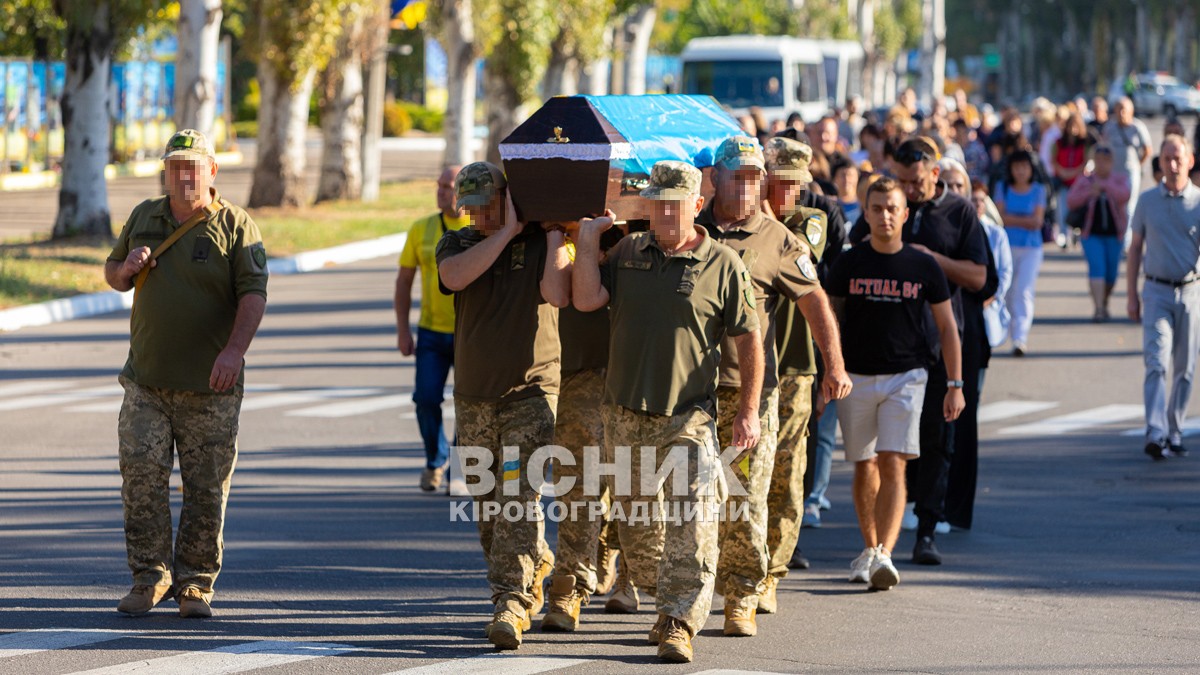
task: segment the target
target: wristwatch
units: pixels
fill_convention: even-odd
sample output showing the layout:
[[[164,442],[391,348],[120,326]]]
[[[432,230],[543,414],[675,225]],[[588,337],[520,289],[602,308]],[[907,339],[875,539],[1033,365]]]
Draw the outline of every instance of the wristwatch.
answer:
[[[947,388],[955,388],[962,389],[964,386],[964,381],[960,379],[961,380],[947,380]]]

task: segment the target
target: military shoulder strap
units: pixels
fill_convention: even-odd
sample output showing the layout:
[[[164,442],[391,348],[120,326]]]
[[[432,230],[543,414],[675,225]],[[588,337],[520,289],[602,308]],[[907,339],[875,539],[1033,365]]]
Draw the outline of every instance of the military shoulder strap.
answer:
[[[201,222],[205,221],[213,215],[221,210],[222,206],[220,199],[216,198],[203,208],[194,214],[182,224],[165,240],[153,251],[136,278],[134,287],[135,291],[134,299],[136,303],[137,294],[144,285],[149,275],[151,268],[150,262],[154,261],[195,226]]]

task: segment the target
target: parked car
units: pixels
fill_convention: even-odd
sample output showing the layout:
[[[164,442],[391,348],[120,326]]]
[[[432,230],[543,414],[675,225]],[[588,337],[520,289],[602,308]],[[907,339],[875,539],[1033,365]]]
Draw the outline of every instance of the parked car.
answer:
[[[1132,97],[1137,115],[1144,117],[1150,117],[1161,114],[1169,118],[1181,115],[1196,115],[1200,120],[1200,91],[1189,86],[1179,79],[1168,74],[1151,72],[1136,75],[1137,87]],[[1125,77],[1115,78],[1109,88],[1109,102],[1114,103],[1125,94]]]

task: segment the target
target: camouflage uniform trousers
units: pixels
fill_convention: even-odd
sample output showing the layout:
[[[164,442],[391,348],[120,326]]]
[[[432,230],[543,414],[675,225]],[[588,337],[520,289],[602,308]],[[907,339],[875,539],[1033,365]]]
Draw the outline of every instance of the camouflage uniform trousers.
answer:
[[[658,612],[684,621],[694,636],[703,627],[711,607],[718,553],[718,518],[710,512],[725,501],[727,490],[717,447],[715,422],[710,415],[698,408],[672,417],[640,413],[612,404],[603,406],[605,437],[613,458],[619,457],[615,448],[632,447],[628,490],[618,476],[612,483],[614,523],[625,517],[618,529],[622,554],[631,580],[637,587],[655,595]],[[654,448],[655,467],[662,466],[673,448],[683,448],[687,462],[682,485],[676,485],[673,475],[642,494],[640,449],[644,447]],[[634,509],[662,509],[664,505],[675,513],[685,513],[688,505],[693,505],[704,516],[686,519],[667,527],[663,519],[638,520]]]
[[[779,394],[775,388],[760,401],[760,421],[761,433],[759,443],[732,467],[734,475],[741,483],[745,491],[744,495],[731,494],[727,508],[727,518],[720,523],[720,558],[718,569],[727,605],[732,602],[749,607],[756,607],[758,594],[762,592],[768,569],[767,526],[767,496],[773,469],[779,428]],[[731,387],[718,387],[718,416],[717,425],[721,447],[726,449],[732,445],[733,422],[739,408],[740,389]],[[736,518],[738,506],[745,509],[744,514]]]
[[[769,574],[781,578],[787,575],[789,561],[798,541],[804,502],[804,477],[807,467],[807,448],[808,426],[812,411],[813,375],[781,375],[779,388],[780,428],[768,498],[767,542],[769,554]]]
[[[222,564],[224,515],[237,454],[236,442],[243,391],[237,387],[232,394],[210,394],[143,386],[121,376],[125,394],[119,416],[118,437],[127,556],[135,584],[160,585],[173,584],[178,591],[189,585],[197,588],[210,600]],[[179,457],[183,493],[178,532],[172,549],[172,520],[169,483],[176,450]]]
[[[532,453],[539,448],[551,445],[553,441],[557,395],[533,397],[511,402],[477,402],[455,397],[459,446],[481,448],[492,454],[491,472],[495,479],[495,488],[487,494],[475,494],[476,477],[467,475],[467,486],[479,507],[489,501],[498,503],[502,509],[500,515],[478,520],[481,544],[487,564],[491,598],[497,610],[507,610],[522,615],[535,603],[532,593],[535,572],[539,562],[550,555],[544,536],[544,522],[541,518],[527,519],[529,505],[540,506],[540,495],[530,484],[527,469]],[[505,466],[503,451],[504,446],[517,446],[519,459],[515,465]],[[521,503],[522,516],[510,520],[504,516],[504,506],[512,502]],[[505,474],[518,480],[517,495],[504,495]]]
[[[577,585],[591,595],[596,589],[597,546],[603,531],[611,501],[606,479],[600,483],[600,495],[585,495],[585,447],[604,448],[603,420],[599,412],[603,405],[605,382],[605,369],[587,369],[563,377],[554,432],[554,443],[570,451],[574,459],[574,466],[555,461],[554,476],[556,482],[573,479],[575,483],[568,492],[558,497],[572,516],[558,523],[555,575],[575,575]],[[600,505],[596,511],[591,508],[593,503]]]

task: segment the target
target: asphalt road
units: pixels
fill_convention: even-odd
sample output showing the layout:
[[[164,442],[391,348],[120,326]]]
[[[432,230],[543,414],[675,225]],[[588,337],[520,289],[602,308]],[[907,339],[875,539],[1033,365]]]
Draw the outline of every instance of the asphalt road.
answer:
[[[481,635],[490,611],[484,565],[473,524],[450,522],[448,499],[415,488],[422,461],[411,403],[412,361],[397,354],[390,304],[393,262],[380,260],[272,281],[270,310],[250,353],[240,458],[228,512],[225,561],[211,621],[180,620],[171,601],[141,619],[119,616],[114,605],[127,588],[116,455],[117,374],[127,350],[128,314],[122,313],[0,336],[0,673],[288,673],[531,673],[851,672],[1195,672],[1200,666],[1200,456],[1153,464],[1140,451],[1140,329],[1126,321],[1092,326],[1079,255],[1051,252],[1043,269],[1029,357],[997,356],[987,377],[979,499],[974,530],[940,537],[946,565],[921,569],[907,562],[913,534],[904,533],[896,555],[903,583],[891,592],[871,593],[846,581],[849,561],[861,550],[849,496],[850,467],[836,458],[824,528],[803,530],[801,542],[814,568],[791,574],[780,587],[780,614],[761,617],[758,638],[721,637],[719,604],[697,642],[692,665],[659,665],[643,637],[654,619],[649,602],[638,616],[608,616],[593,602],[576,634],[529,633],[519,653],[496,657]]]

